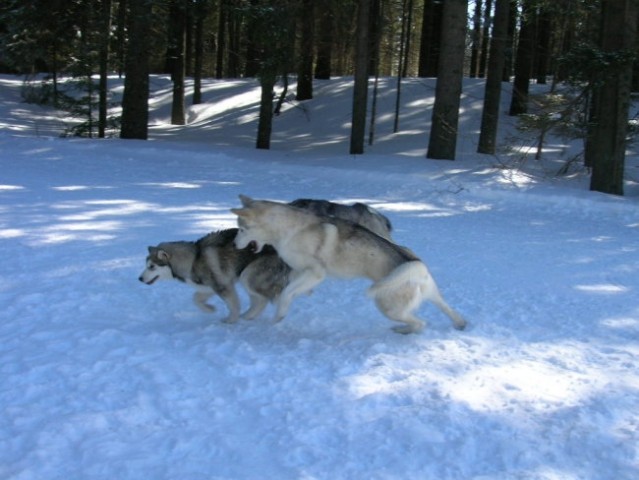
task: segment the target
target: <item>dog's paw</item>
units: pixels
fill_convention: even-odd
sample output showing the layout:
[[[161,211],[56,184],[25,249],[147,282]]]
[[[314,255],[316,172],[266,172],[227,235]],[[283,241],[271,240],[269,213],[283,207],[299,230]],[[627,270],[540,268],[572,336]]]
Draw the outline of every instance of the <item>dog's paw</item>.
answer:
[[[236,316],[228,316],[221,321],[224,323],[229,324],[233,324],[237,322],[238,321],[238,317]]]
[[[197,307],[201,310],[206,313],[211,313],[216,311],[216,307],[207,303],[200,303],[196,302]]]
[[[402,334],[408,334],[417,333],[421,332],[424,328],[425,324],[408,324],[404,325],[391,327],[394,332]]]

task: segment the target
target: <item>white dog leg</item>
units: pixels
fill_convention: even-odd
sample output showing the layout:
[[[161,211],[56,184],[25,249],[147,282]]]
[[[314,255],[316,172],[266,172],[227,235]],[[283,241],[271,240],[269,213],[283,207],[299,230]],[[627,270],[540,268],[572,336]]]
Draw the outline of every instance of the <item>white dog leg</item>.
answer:
[[[203,311],[208,313],[215,311],[215,307],[207,303],[207,299],[208,300],[216,294],[210,290],[199,290],[194,293],[193,298],[194,303]]]
[[[450,307],[443,299],[441,296],[439,298],[433,299],[428,299],[452,320],[454,328],[458,330],[462,330],[466,328],[467,323],[465,319],[457,312]]]
[[[374,299],[377,307],[386,317],[394,321],[403,323],[404,325],[392,327],[395,332],[403,334],[417,333],[423,330],[425,326],[425,322],[416,317],[412,312],[420,304],[419,286],[415,285],[406,285],[402,287],[394,290],[388,289],[376,292]]]
[[[316,286],[324,279],[326,275],[324,271],[320,271],[308,269],[300,272],[293,272],[292,279],[282,292],[277,304],[277,309],[274,321],[277,323],[285,317],[292,301],[299,295],[310,292]]]
[[[462,330],[466,327],[467,323],[465,319],[460,314],[454,310],[446,303],[441,295],[437,286],[431,276],[429,282],[422,289],[423,299],[432,303],[436,306],[452,320],[454,328],[458,330]]]

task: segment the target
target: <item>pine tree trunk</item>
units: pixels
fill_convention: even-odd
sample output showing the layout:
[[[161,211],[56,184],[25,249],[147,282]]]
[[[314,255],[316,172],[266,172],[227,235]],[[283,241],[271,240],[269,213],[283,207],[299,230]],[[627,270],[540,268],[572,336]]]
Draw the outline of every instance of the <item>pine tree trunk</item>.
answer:
[[[194,85],[193,98],[192,102],[194,105],[202,103],[201,81],[203,72],[204,38],[204,21],[207,14],[207,10],[204,1],[200,0],[196,3],[194,12],[195,18],[194,51]]]
[[[546,84],[549,70],[549,66],[551,27],[551,14],[549,11],[548,6],[541,6],[538,18],[537,40],[536,63],[536,78],[538,84]]]
[[[486,0],[484,15],[484,22],[482,36],[482,41],[479,65],[477,77],[484,78],[486,74],[487,62],[488,55],[489,49],[489,45],[491,18],[492,4],[493,0]]]
[[[148,108],[149,86],[149,60],[151,48],[151,26],[152,0],[139,0],[132,3],[128,20],[129,41],[126,55],[125,84],[122,103],[121,138],[132,139],[148,139]]]
[[[100,37],[99,66],[99,94],[98,117],[98,134],[99,138],[104,138],[106,134],[108,106],[108,84],[107,80],[108,70],[109,43],[111,23],[111,0],[104,0],[102,4],[101,19],[101,23],[102,29]]]
[[[504,54],[507,40],[510,4],[510,0],[496,0],[494,23],[491,41],[484,101],[478,149],[478,153],[491,154],[495,153],[500,104],[502,78],[505,59]]]
[[[632,75],[632,61],[626,54],[636,49],[637,5],[636,0],[602,0],[602,26],[601,47],[604,52],[618,54],[617,61],[604,75],[602,84],[597,88],[594,122],[589,133],[588,155],[592,160],[591,190],[616,195],[623,195],[624,189],[623,181],[624,173],[626,139]]]
[[[273,110],[273,93],[276,77],[272,75],[265,74],[260,76],[261,91],[261,95],[258,126],[258,130],[256,148],[261,149],[270,149],[270,143],[272,130]]]
[[[481,48],[481,18],[482,0],[475,0],[475,9],[473,17],[472,43],[471,48],[470,75],[471,79],[477,77],[479,55]]]
[[[331,68],[333,43],[334,21],[333,17],[332,4],[331,0],[324,0],[319,3],[320,20],[319,18],[319,31],[316,38],[317,44],[317,55],[315,69],[315,79],[329,80],[331,76]]]
[[[186,22],[186,0],[175,0],[174,7],[172,10],[172,17],[174,31],[173,46],[175,56],[172,60],[173,66],[172,76],[173,80],[173,91],[171,115],[171,125],[183,125],[186,123],[185,118],[185,44]]]
[[[298,68],[298,79],[296,100],[300,101],[313,99],[313,68],[314,22],[314,0],[303,0],[300,11],[301,38],[300,43],[300,58]]]
[[[352,123],[350,147],[350,154],[360,154],[364,153],[365,132],[368,90],[369,66],[369,41],[370,7],[371,0],[359,0],[357,28],[357,43],[356,48],[355,71],[352,116]]]
[[[441,2],[436,2],[433,0],[425,0],[423,9],[422,30],[420,49],[418,72],[418,77],[436,77],[438,72],[438,65],[440,56],[441,44],[442,22],[442,16],[443,6]]]
[[[216,69],[215,78],[222,79],[224,74],[224,62],[226,51],[226,29],[228,13],[227,12],[227,4],[228,0],[219,0],[219,8],[218,15],[219,19],[218,23],[217,40],[216,63]]]
[[[458,127],[460,99],[462,89],[467,11],[468,3],[464,0],[448,0],[444,3],[443,16],[441,53],[438,72],[435,103],[432,116],[432,123],[427,154],[427,158],[455,160],[455,156]]]
[[[533,16],[533,8],[530,0],[523,0],[522,9],[522,19],[518,45],[515,62],[515,77],[509,113],[512,116],[522,114],[527,112],[529,86],[532,68],[534,31]]]

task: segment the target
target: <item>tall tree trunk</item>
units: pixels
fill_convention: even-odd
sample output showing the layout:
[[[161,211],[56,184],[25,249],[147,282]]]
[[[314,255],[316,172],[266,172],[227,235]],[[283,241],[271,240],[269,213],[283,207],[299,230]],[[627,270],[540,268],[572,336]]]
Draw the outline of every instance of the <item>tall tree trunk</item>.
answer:
[[[125,66],[126,39],[125,30],[127,19],[127,0],[119,0],[117,10],[117,28],[116,32],[117,42],[117,70],[120,79],[123,74]]]
[[[551,27],[551,14],[547,5],[541,5],[538,17],[538,23],[536,43],[536,53],[535,57],[536,61],[536,78],[538,84],[546,84],[549,67]]]
[[[234,8],[230,8],[227,15],[228,21],[228,53],[227,57],[228,61],[227,70],[227,76],[233,78],[238,78],[240,75],[240,61],[241,39],[241,20],[239,12]]]
[[[108,106],[108,84],[107,86],[109,48],[111,21],[111,0],[102,0],[100,43],[99,60],[99,94],[98,117],[98,134],[99,138],[104,138],[106,133]]]
[[[227,7],[228,0],[219,0],[218,21],[217,41],[216,62],[216,70],[215,77],[218,79],[222,79],[224,75],[224,61],[227,48],[226,29],[228,14],[228,5]]]
[[[128,21],[129,41],[126,56],[125,80],[122,104],[121,131],[120,136],[127,139],[148,139],[148,108],[149,86],[149,59],[151,51],[151,29],[152,21],[151,17],[153,0],[138,0],[131,3]]]
[[[455,160],[455,156],[458,127],[460,99],[462,89],[467,11],[468,3],[464,0],[447,0],[444,4],[442,30],[442,41],[435,100],[432,117],[432,123],[427,154],[427,158]]]
[[[411,44],[413,21],[413,0],[408,0],[407,7],[408,12],[406,22],[407,23],[406,27],[405,43],[403,59],[403,67],[401,73],[402,78],[408,77],[408,71],[410,56],[412,51],[411,50],[412,45]]]
[[[481,18],[482,0],[475,0],[475,8],[473,18],[472,43],[471,46],[470,78],[477,78],[479,54],[481,49]]]
[[[331,0],[322,0],[319,4],[320,19],[319,20],[319,33],[316,38],[317,44],[317,55],[315,69],[315,79],[328,80],[331,76],[331,71],[334,25],[334,18]]]
[[[299,14],[301,27],[300,56],[298,67],[298,78],[296,100],[301,101],[313,98],[313,65],[314,27],[315,20],[314,9],[315,0],[303,0]]]
[[[256,35],[257,28],[255,16],[249,15],[246,24],[246,40],[247,44],[246,48],[245,77],[256,77],[260,69],[260,47],[257,40]],[[258,4],[258,0],[250,0],[250,10],[253,11]]]
[[[202,0],[198,0],[195,5],[194,11],[195,21],[194,46],[194,85],[193,98],[192,102],[194,105],[202,103],[201,81],[203,72],[204,40],[204,21],[208,13],[205,2]]]
[[[533,54],[534,28],[534,9],[532,3],[535,0],[523,0],[522,6],[520,34],[515,62],[515,77],[509,113],[511,116],[522,114],[527,112],[529,86],[532,68]]]
[[[171,124],[176,125],[183,125],[186,123],[185,114],[185,45],[187,6],[187,0],[174,0],[172,11],[172,15],[174,32],[173,44],[174,52],[172,77],[173,79],[173,91],[171,115]]]
[[[410,35],[409,31],[407,11],[408,0],[403,0],[403,12],[401,24],[399,60],[397,76],[395,109],[393,133],[397,133],[399,130],[399,118],[401,98],[401,91],[402,77],[404,73],[407,60],[405,53],[407,39]],[[411,3],[411,9],[412,7],[412,1]]]
[[[636,33],[638,8],[636,0],[602,0],[602,24],[601,47],[604,53],[616,54],[617,60],[609,71],[604,73],[602,81],[597,88],[594,122],[589,133],[590,138],[589,147],[591,151],[586,153],[592,158],[591,190],[617,195],[623,195],[624,189],[623,183],[627,127],[632,77],[632,57],[630,53],[636,51]]]
[[[272,128],[273,110],[273,92],[276,79],[276,75],[260,74],[261,94],[258,127],[258,132],[257,137],[256,148],[261,149],[270,149],[270,144]]]
[[[369,124],[369,137],[368,144],[373,145],[375,137],[375,133],[377,112],[377,106],[379,87],[379,68],[381,52],[380,53],[380,48],[382,33],[382,28],[380,24],[371,32],[373,43],[371,54],[372,74],[374,75],[373,90],[371,104],[371,112]],[[373,10],[378,18],[380,23],[384,17],[383,6],[379,0],[374,0]]]
[[[514,47],[514,38],[516,29],[517,17],[517,0],[510,0],[508,34],[506,42],[505,53],[505,59],[502,80],[505,82],[510,82],[513,69]]]
[[[495,14],[491,40],[486,85],[478,149],[478,153],[495,154],[500,105],[501,87],[505,59],[504,54],[507,40],[510,5],[510,0],[496,0],[495,7]]]
[[[353,97],[352,120],[350,147],[350,154],[360,154],[364,153],[365,132],[368,90],[369,68],[369,33],[371,0],[359,0],[357,27],[357,36],[355,66],[354,90]]]
[[[418,77],[436,77],[438,72],[438,68],[441,46],[442,24],[442,19],[443,7],[442,2],[436,2],[433,0],[425,0],[423,9],[422,30],[420,49],[418,72]]]
[[[489,49],[490,30],[491,24],[491,18],[492,4],[493,0],[486,0],[484,15],[484,22],[483,27],[481,51],[480,56],[480,60],[478,70],[478,78],[484,78],[486,73],[487,60]]]

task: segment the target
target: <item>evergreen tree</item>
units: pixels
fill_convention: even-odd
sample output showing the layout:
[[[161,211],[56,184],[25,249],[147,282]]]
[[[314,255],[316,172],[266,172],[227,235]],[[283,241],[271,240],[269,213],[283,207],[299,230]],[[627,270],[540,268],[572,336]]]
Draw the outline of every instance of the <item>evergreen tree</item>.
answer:
[[[447,0],[444,4],[443,15],[441,52],[438,70],[435,104],[432,115],[432,123],[427,154],[427,158],[455,160],[455,155],[458,130],[459,110],[462,85],[465,45],[467,13],[468,3],[464,0]]]
[[[355,72],[350,145],[350,154],[360,154],[364,153],[365,134],[368,93],[369,67],[369,45],[370,47],[369,34],[371,0],[359,0],[359,4],[357,20],[357,39],[355,65]]]
[[[131,2],[128,24],[129,38],[125,63],[125,85],[122,106],[122,124],[120,136],[127,139],[148,139],[148,108],[149,86],[149,60],[151,45],[151,19],[153,0],[137,0]]]
[[[510,0],[496,0],[495,7],[495,15],[491,41],[486,84],[478,149],[478,153],[495,154],[501,92],[501,85],[505,60],[505,51],[507,38],[510,6]]]
[[[633,63],[636,56],[636,40],[637,18],[639,10],[636,0],[602,0],[602,16],[601,51],[599,58],[603,60],[595,86],[596,95],[593,104],[593,113],[586,153],[592,160],[591,190],[623,196],[624,190],[623,186],[626,141]]]

